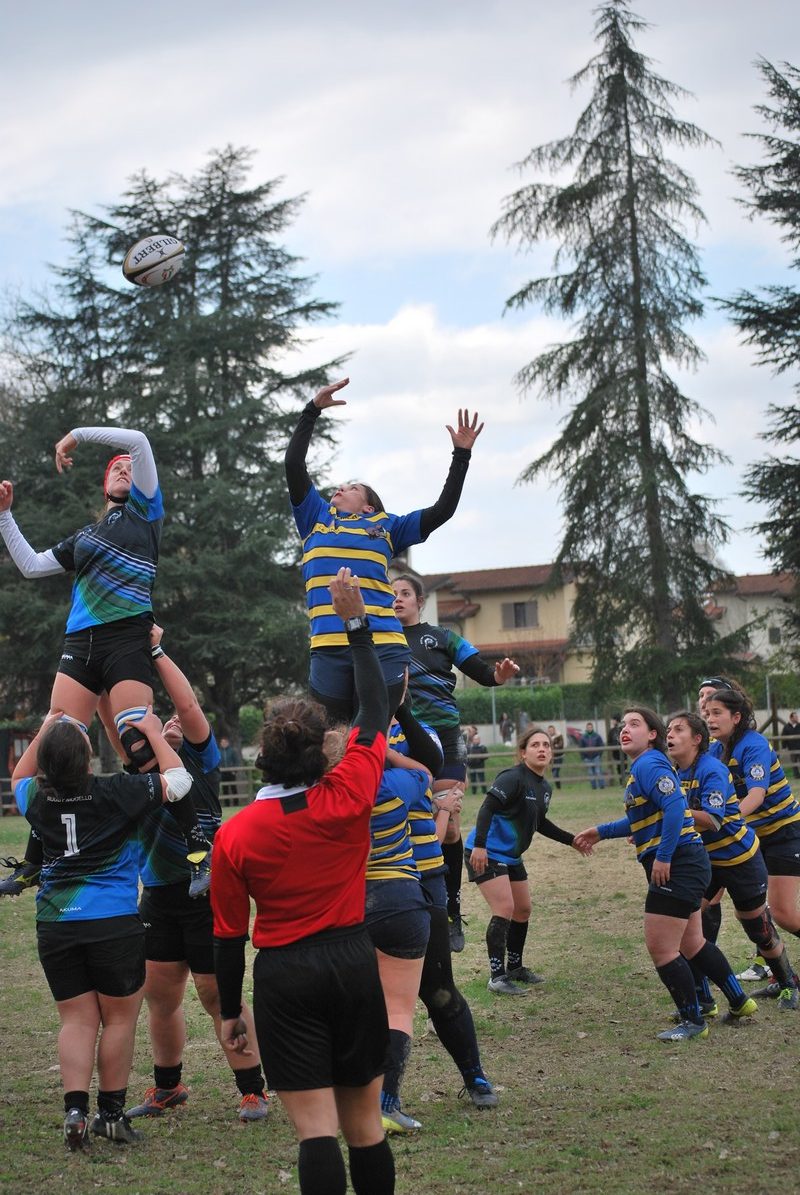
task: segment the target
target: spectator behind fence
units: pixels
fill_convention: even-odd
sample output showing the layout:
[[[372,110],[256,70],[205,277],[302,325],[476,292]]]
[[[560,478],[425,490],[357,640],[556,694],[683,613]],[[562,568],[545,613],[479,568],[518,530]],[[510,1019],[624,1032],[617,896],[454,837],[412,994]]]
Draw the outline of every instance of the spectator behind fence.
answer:
[[[547,733],[550,738],[552,749],[552,766],[551,770],[556,789],[561,789],[560,773],[564,758],[564,750],[565,744],[563,735],[557,732],[555,727],[552,724],[547,727]]]
[[[589,779],[592,789],[602,789],[606,786],[603,772],[602,749],[604,745],[603,739],[595,729],[593,722],[587,722],[584,733],[580,738],[579,744],[583,752],[582,757],[587,769]]]
[[[800,722],[796,711],[791,711],[787,722],[783,727],[781,737],[781,746],[784,751],[788,751],[793,770],[794,778],[800,778]]]

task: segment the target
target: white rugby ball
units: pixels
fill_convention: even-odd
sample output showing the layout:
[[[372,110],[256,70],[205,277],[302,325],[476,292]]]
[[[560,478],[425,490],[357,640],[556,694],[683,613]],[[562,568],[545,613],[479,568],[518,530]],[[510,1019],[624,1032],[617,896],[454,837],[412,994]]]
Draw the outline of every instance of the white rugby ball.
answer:
[[[180,270],[183,263],[185,249],[181,241],[175,237],[163,234],[157,234],[141,239],[128,250],[124,260],[122,269],[127,280],[138,285],[152,287],[159,286],[170,280]]]

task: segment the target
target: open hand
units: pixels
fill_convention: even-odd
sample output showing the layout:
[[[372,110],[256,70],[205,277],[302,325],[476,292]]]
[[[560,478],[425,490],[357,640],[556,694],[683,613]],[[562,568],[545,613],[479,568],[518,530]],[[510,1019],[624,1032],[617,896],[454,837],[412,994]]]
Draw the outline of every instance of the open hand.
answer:
[[[346,405],[346,400],[340,400],[332,398],[334,394],[349,384],[349,376],[335,383],[329,385],[322,388],[313,399],[314,405],[320,409],[324,409],[334,406]]]
[[[352,574],[350,568],[342,567],[331,581],[330,590],[333,607],[337,615],[344,621],[348,619],[366,615],[366,609],[360,589],[360,585],[358,577]]]
[[[484,427],[482,421],[478,426],[478,413],[474,414],[471,420],[467,409],[458,409],[458,427],[457,432],[452,426],[447,425],[454,447],[471,449]]]
[[[497,685],[502,685],[508,680],[517,675],[520,671],[519,667],[511,658],[505,658],[495,663],[494,676]]]

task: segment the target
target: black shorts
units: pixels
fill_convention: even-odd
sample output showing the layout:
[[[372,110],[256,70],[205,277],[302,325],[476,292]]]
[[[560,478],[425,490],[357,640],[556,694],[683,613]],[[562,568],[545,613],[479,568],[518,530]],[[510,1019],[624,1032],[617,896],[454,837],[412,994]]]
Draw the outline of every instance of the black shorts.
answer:
[[[57,671],[76,681],[85,688],[99,695],[104,690],[109,692],[114,685],[125,680],[135,680],[152,687],[154,674],[150,643],[150,630],[154,620],[151,614],[142,614],[68,634],[65,638],[62,653]]]
[[[650,883],[650,877],[656,854],[649,855],[643,863],[649,884],[645,905],[645,912],[688,920],[692,913],[700,909],[703,897],[710,884],[711,876],[711,865],[704,846],[698,845],[677,848],[670,863],[670,879],[665,886],[656,887]]]
[[[322,933],[281,948],[260,949],[254,963],[253,1011],[259,1048],[269,1089],[280,1091],[298,1091],[337,1086],[363,1087],[387,1070],[388,1022],[374,948],[363,925]]]
[[[800,834],[796,833],[793,827],[786,831],[777,833],[776,838],[769,835],[759,839],[759,843],[769,876],[800,876]]]
[[[710,900],[722,886],[726,889],[735,909],[741,912],[751,912],[765,903],[767,898],[768,873],[761,853],[757,852],[754,856],[742,863],[729,867],[712,867],[712,880],[705,893],[706,899]]]
[[[193,974],[214,975],[213,916],[208,898],[191,899],[188,895],[189,878],[183,882],[143,889],[138,911],[145,928],[145,952],[147,960],[159,962],[186,962]]]
[[[471,849],[465,847],[464,852],[465,864],[469,882],[473,882],[479,885],[493,879],[507,875],[510,881],[526,881],[528,877],[525,867],[521,862],[517,864],[504,864],[488,857],[485,871],[480,875],[475,872],[470,862]]]
[[[428,911],[428,897],[420,882],[414,879],[367,880],[366,891],[365,922],[368,933],[374,947],[390,957],[412,960],[424,957],[430,932],[430,917]]]
[[[37,941],[39,958],[54,999],[64,1001],[92,991],[110,997],[126,997],[138,992],[145,979],[144,929],[138,915],[131,915],[85,921],[37,922]]]

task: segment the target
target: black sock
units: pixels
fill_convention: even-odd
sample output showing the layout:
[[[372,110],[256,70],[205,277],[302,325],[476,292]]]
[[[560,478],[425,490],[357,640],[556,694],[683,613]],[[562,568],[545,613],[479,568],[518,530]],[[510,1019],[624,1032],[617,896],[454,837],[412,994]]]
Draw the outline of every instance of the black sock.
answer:
[[[395,1169],[393,1156],[388,1142],[385,1138],[376,1144],[365,1147],[348,1147],[350,1176],[355,1195],[393,1195],[395,1188]]]
[[[171,1089],[176,1087],[181,1083],[182,1069],[182,1063],[179,1063],[174,1066],[154,1066],[154,1083],[157,1089]]]
[[[89,1096],[88,1091],[69,1091],[64,1093],[64,1109],[66,1114],[75,1107],[85,1114],[83,1115],[88,1115],[89,1103]]]
[[[383,1094],[395,1107],[399,1097],[400,1087],[411,1050],[411,1039],[409,1035],[399,1030],[389,1028],[389,1063],[383,1081]]]
[[[243,1096],[248,1094],[263,1095],[265,1086],[261,1064],[247,1068],[234,1070],[234,1077],[238,1090]]]
[[[695,982],[698,1000],[701,1003],[713,1003],[713,998],[708,980],[698,963],[693,959],[688,960]]]
[[[511,922],[507,919],[493,915],[488,924],[486,932],[486,942],[489,960],[491,977],[495,978],[505,973],[505,961],[506,945]]]
[[[460,894],[463,866],[463,858],[464,850],[461,837],[455,842],[442,845],[442,854],[448,870],[445,879],[447,894],[447,907],[448,915],[451,919],[460,916],[461,909],[460,902]]]
[[[669,992],[677,1008],[682,1020],[701,1024],[703,1020],[698,1004],[694,980],[690,966],[683,956],[679,956],[666,964],[656,968],[659,976]]]
[[[481,1063],[475,1028],[471,1010],[459,992],[460,1001],[454,1015],[448,1011],[448,1015],[442,1016],[435,1008],[429,1009],[429,1014],[440,1042],[450,1055],[459,1071],[465,1078],[481,1071]]]
[[[123,1115],[124,1111],[127,1092],[127,1088],[111,1091],[98,1091],[97,1101],[99,1110],[107,1120],[117,1120]]]
[[[778,984],[780,989],[791,988],[794,984],[795,976],[784,946],[778,958],[769,958],[765,960],[772,971],[774,979]]]
[[[722,907],[719,903],[714,905],[710,905],[703,909],[701,916],[703,935],[707,942],[716,943],[718,938],[722,920]]]
[[[211,844],[198,820],[197,812],[190,794],[188,794],[177,802],[166,802],[165,806],[176,821],[186,842],[190,852],[211,850]]]
[[[691,960],[691,965],[699,967],[702,973],[710,978],[723,992],[730,1004],[736,1007],[742,1004],[746,998],[744,991],[733,973],[728,960],[716,944],[706,941],[701,949]]]
[[[307,1139],[300,1142],[298,1157],[298,1175],[301,1195],[346,1195],[347,1179],[344,1160],[336,1137],[327,1136]]]
[[[528,929],[528,921],[520,922],[512,919],[508,932],[507,941],[507,968],[509,972],[522,966],[522,960]]]

